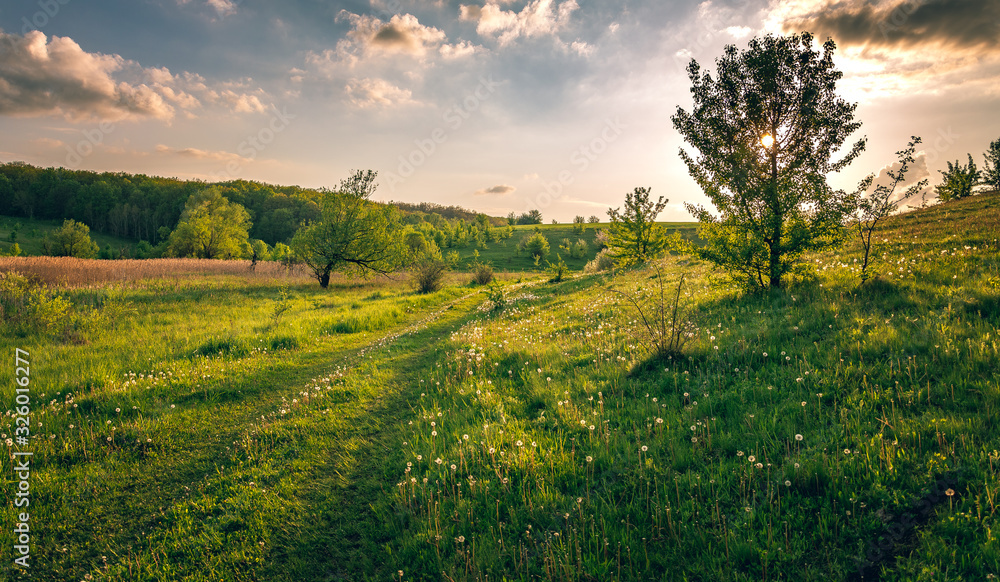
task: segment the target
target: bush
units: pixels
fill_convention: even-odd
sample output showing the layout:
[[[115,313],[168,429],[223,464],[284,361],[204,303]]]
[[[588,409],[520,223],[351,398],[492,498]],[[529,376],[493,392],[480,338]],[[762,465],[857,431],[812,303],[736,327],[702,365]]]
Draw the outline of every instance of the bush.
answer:
[[[20,335],[25,335],[30,333],[55,331],[64,326],[71,309],[71,303],[64,298],[51,293],[36,280],[30,279],[16,272],[0,273],[0,320],[4,323],[4,327]]]
[[[615,266],[615,261],[614,257],[609,250],[606,248],[600,251],[593,260],[587,263],[584,269],[585,273],[593,273],[607,271],[613,269]]]
[[[534,258],[540,258],[545,256],[549,253],[550,247],[548,240],[539,231],[529,236],[524,237],[518,245],[518,250],[525,251]]]
[[[63,226],[46,236],[43,245],[45,254],[52,256],[66,256],[78,258],[94,258],[98,255],[99,247],[90,237],[90,230],[88,226],[70,219],[64,221]]]
[[[676,290],[669,294],[665,288],[662,270],[657,266],[657,277],[658,287],[653,294],[652,305],[642,306],[645,302],[640,289],[637,293],[616,292],[624,296],[637,312],[647,332],[649,345],[657,358],[667,358],[681,355],[683,347],[694,334],[695,324],[689,320],[685,320],[681,304],[681,296],[684,274],[678,279]]]
[[[495,311],[503,309],[508,304],[509,300],[506,288],[500,281],[494,281],[485,292],[488,300],[492,305],[492,309]]]
[[[480,285],[486,285],[492,282],[494,278],[494,270],[491,264],[487,263],[482,263],[478,261],[472,264],[473,270],[473,276],[474,282]]]
[[[421,293],[431,293],[440,290],[443,284],[443,280],[447,267],[444,262],[433,260],[427,260],[415,265],[413,276],[416,288]]]
[[[568,272],[568,268],[564,261],[558,253],[557,256],[557,263],[548,262],[548,270],[552,277],[549,282],[559,282],[563,280]]]

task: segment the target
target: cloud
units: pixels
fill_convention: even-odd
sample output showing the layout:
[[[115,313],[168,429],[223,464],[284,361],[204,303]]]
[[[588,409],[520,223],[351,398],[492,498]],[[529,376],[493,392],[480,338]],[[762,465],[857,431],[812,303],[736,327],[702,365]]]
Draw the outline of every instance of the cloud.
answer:
[[[155,147],[156,153],[164,155],[174,155],[193,159],[226,162],[231,161],[248,162],[250,159],[234,153],[223,151],[211,151],[188,147],[189,148],[175,148],[161,144]]]
[[[363,54],[371,55],[373,54],[406,55],[421,57],[442,44],[447,38],[445,33],[439,29],[421,24],[415,16],[408,14],[392,16],[387,23],[375,17],[355,14],[343,10],[338,16],[338,20],[349,20],[354,28],[347,35],[349,42],[338,46],[342,51],[355,52],[351,49],[357,49]]]
[[[70,38],[53,36],[50,42],[41,31],[32,31],[22,36],[0,32],[0,114],[21,116],[60,115],[77,120],[90,117],[112,120],[147,117],[169,119],[173,116],[173,109],[162,97],[146,84],[137,85],[116,81],[112,75],[121,70],[129,63],[119,56],[87,53]]]
[[[236,13],[237,3],[231,0],[206,0],[207,5],[215,10],[220,17],[227,16]]]
[[[168,68],[144,68],[138,63],[119,56],[86,52],[70,38],[53,36],[50,40],[43,32],[33,31],[22,36],[0,32],[0,115],[27,116],[60,115],[74,122],[92,119],[115,121],[127,119],[149,119],[172,120],[178,110],[190,118],[207,103],[223,108],[232,113],[261,113],[267,110],[268,95],[263,90],[253,87],[251,80],[208,84],[201,75],[185,72],[174,75]]]
[[[783,23],[785,32],[809,30],[820,39],[831,37],[843,45],[859,45],[873,47],[919,48],[925,50],[931,46],[950,49],[976,49],[988,52],[1000,51],[1000,3],[993,1],[970,0],[821,0],[797,3],[799,10],[787,14]]]
[[[881,98],[928,94],[940,97],[949,92],[964,99],[997,96],[1000,92],[996,79],[1000,71],[1000,3],[968,0],[773,0],[765,17],[765,30],[776,33],[812,31],[819,41],[831,37],[838,43],[837,65],[846,75],[838,85],[850,98],[864,102]]]
[[[345,86],[345,93],[350,104],[356,107],[364,109],[373,108],[383,108],[418,104],[412,98],[412,92],[395,86],[383,79],[377,79],[367,78],[363,79],[350,79]]]
[[[517,189],[513,186],[507,185],[496,185],[494,186],[476,191],[474,195],[480,196],[487,195],[491,195],[504,196],[512,193]]]
[[[532,0],[519,12],[501,9],[499,3],[494,0],[489,0],[483,7],[464,5],[460,6],[460,19],[468,21],[477,21],[477,31],[481,36],[495,38],[501,47],[508,45],[519,38],[528,38],[550,35],[554,36],[567,27],[572,13],[580,8],[575,0],[567,0],[557,4],[555,0]]]

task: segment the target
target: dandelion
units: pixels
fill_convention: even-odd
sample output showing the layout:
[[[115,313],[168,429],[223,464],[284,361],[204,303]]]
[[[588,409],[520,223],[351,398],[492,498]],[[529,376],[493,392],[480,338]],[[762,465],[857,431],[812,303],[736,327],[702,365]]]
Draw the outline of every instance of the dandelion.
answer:
[[[467,441],[469,439],[469,435],[464,433],[462,439]]]
[[[455,464],[451,464],[450,467],[453,472],[457,468]]]
[[[437,458],[436,460],[435,458],[435,463],[439,465],[441,465],[443,461],[439,458]]]
[[[786,487],[789,487],[791,484],[790,480],[786,480],[784,483]]]
[[[755,466],[756,466],[757,469],[761,469],[763,468],[763,464],[758,462]]]
[[[593,457],[588,455],[586,458],[586,462],[589,463],[593,461]]]
[[[697,443],[697,437],[692,437],[691,440],[692,443]]]
[[[517,440],[515,444],[516,444],[516,446],[520,447],[524,444],[523,443],[521,440]]]
[[[461,535],[457,538],[457,541],[460,543],[464,543],[465,541],[465,537]]]
[[[756,459],[754,455],[750,455],[747,460],[751,463],[753,463],[757,460]]]
[[[807,405],[807,402],[803,401],[802,403],[801,401],[801,406],[804,407]]]
[[[438,434],[436,430],[431,432],[432,436],[437,436],[437,434]]]
[[[798,463],[794,463],[794,467],[795,469],[799,469],[801,465]]]
[[[949,497],[951,497],[955,495],[955,491],[952,489],[950,488],[945,491],[945,495]]]
[[[661,418],[657,418],[656,421],[657,424],[661,424],[663,423],[663,419]]]
[[[802,441],[804,437],[803,436],[802,434],[796,434],[795,436],[795,440],[798,441]]]

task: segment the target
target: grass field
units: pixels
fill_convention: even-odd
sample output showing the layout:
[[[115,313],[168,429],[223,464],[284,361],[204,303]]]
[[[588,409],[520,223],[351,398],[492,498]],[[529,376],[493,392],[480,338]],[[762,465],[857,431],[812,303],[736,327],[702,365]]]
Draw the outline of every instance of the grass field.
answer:
[[[651,359],[644,325],[620,292],[631,293],[647,306],[659,288],[654,265],[616,275],[576,275],[558,284],[531,272],[506,276],[507,305],[498,311],[459,273],[438,294],[416,295],[406,280],[334,281],[326,291],[304,276],[256,277],[207,272],[55,288],[89,324],[76,334],[3,332],[0,343],[9,360],[0,367],[3,403],[14,409],[15,347],[29,351],[33,423],[30,443],[8,449],[30,452],[31,580],[381,580],[862,580],[988,580],[1000,575],[996,509],[1000,463],[1000,335],[1000,195],[975,197],[895,217],[882,229],[881,277],[859,289],[855,247],[808,258],[814,269],[779,292],[749,296],[723,283],[708,265],[677,256],[658,265],[668,283],[686,275],[683,309],[696,328],[680,359]],[[2,547],[12,548],[13,494],[0,509]],[[9,456],[2,457],[4,492],[17,487]],[[6,560],[3,579],[29,579]],[[14,429],[12,409],[0,428],[9,440]],[[568,226],[542,226],[559,239]]]

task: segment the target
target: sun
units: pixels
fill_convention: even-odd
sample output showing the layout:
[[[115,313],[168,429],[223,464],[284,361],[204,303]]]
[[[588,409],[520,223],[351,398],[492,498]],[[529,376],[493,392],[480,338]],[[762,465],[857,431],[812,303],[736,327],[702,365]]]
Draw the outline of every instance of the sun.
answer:
[[[772,136],[768,135],[764,135],[761,139],[762,146],[769,147],[774,143],[774,140]]]

